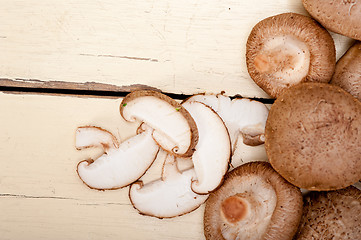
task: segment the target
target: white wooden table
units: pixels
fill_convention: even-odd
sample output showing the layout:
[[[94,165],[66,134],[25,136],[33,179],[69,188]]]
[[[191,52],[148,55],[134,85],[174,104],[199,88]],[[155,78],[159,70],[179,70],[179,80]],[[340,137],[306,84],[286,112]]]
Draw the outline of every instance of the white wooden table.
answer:
[[[136,126],[123,121],[119,114],[120,98],[111,97],[111,92],[127,92],[133,89],[144,88],[159,89],[166,93],[183,94],[189,95],[200,92],[217,93],[223,91],[229,96],[239,95],[247,97],[269,98],[250,78],[245,65],[245,45],[249,32],[257,22],[269,16],[289,11],[306,14],[300,0],[251,1],[219,0],[178,1],[166,0],[104,0],[100,1],[86,0],[0,0],[0,196],[0,239],[203,239],[203,206],[194,212],[181,217],[162,220],[138,214],[128,200],[128,188],[102,192],[88,189],[77,176],[76,166],[79,161],[98,154],[92,150],[77,151],[74,146],[75,128],[85,125],[96,125],[112,131],[118,138],[123,139],[135,134]],[[83,96],[67,94],[53,94],[64,90],[80,90],[88,94],[93,90],[109,92],[109,96]],[[333,34],[337,49],[337,57],[341,56],[351,43],[350,39]],[[156,162],[144,178],[146,182],[159,177],[160,164]],[[33,88],[47,93],[28,93]]]

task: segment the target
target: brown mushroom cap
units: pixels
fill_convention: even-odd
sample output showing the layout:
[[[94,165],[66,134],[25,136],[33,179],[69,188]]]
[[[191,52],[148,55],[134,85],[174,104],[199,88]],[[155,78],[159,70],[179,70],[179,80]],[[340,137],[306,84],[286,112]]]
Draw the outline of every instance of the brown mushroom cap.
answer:
[[[290,182],[296,186],[310,190],[334,190],[344,188],[358,181],[361,177],[361,103],[342,89],[334,85],[317,83],[303,83],[292,87],[279,97],[271,107],[266,125],[265,134],[266,139],[265,146],[269,160],[274,169]]]
[[[296,232],[302,213],[302,196],[300,190],[289,183],[273,170],[270,164],[265,162],[251,162],[236,168],[227,174],[224,182],[221,187],[211,194],[206,203],[204,218],[204,232],[206,239],[276,239],[280,240],[285,239],[291,239]]]
[[[309,13],[313,17],[326,28],[332,31],[343,35],[351,38],[361,40],[361,3],[356,0],[331,1],[327,0],[303,0],[303,4],[305,8]]]
[[[354,45],[342,56],[343,57],[337,62],[335,72],[331,81],[331,83],[339,86],[357,98],[361,101],[361,41],[356,41]],[[361,22],[361,15],[360,20]]]
[[[264,19],[253,28],[248,39],[246,48],[246,60],[248,71],[251,77],[255,82],[259,86],[272,97],[276,97],[284,91],[284,89],[301,82],[329,82],[334,71],[336,60],[335,48],[333,40],[329,33],[315,21],[309,17],[294,13],[285,13]]]
[[[360,239],[361,235],[361,190],[351,186],[341,190],[325,192],[311,192],[304,197],[304,206],[302,219],[295,239],[299,240],[318,239],[347,239],[351,240]]]

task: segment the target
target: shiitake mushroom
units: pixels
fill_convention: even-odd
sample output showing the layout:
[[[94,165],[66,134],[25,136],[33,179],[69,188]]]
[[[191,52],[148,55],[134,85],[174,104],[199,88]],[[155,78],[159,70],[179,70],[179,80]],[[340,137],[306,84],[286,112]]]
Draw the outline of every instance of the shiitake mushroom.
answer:
[[[300,189],[292,185],[283,178],[273,169],[269,163],[263,162],[250,162],[238,167],[226,174],[224,182],[222,186],[210,195],[206,203],[204,218],[204,233],[207,240],[238,239],[256,240],[261,239],[292,239],[296,231],[299,224],[302,212],[302,197]]]
[[[296,235],[295,240],[321,239],[342,239],[355,240],[361,238],[361,191],[353,186],[341,190],[317,192],[310,192],[304,196],[304,203],[303,214],[299,228]]]
[[[248,38],[246,48],[246,64],[251,78],[267,93],[272,97],[276,98],[287,88],[301,82],[317,82],[326,83],[330,81],[335,68],[336,58],[334,41],[328,31],[321,26],[316,21],[309,17],[294,13],[284,13],[264,19],[254,26]]]
[[[361,101],[361,41],[356,41],[341,58],[337,61],[335,72],[332,78],[331,83],[339,86]]]
[[[302,83],[288,89],[275,101],[270,110],[265,129],[265,147],[270,162],[274,169],[290,182],[296,186],[310,190],[324,191],[344,188],[357,182],[361,177],[361,102],[339,87],[331,84],[313,83]]]

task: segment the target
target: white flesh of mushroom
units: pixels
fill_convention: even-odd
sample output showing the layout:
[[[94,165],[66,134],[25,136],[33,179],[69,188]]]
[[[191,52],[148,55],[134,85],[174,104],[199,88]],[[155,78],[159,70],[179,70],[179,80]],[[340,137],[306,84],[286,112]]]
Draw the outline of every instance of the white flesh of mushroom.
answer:
[[[105,130],[98,127],[92,126],[84,126],[86,127],[81,127],[77,128],[76,133],[76,140],[75,145],[78,150],[94,147],[101,147],[106,149],[109,148],[116,148],[118,147],[118,143],[116,138],[109,132]]]
[[[197,180],[192,183],[192,187],[193,191],[199,194],[206,194],[214,190],[221,184],[223,177],[227,171],[231,152],[231,145],[227,129],[223,121],[211,108],[200,102],[184,102],[182,105],[191,115],[195,121],[198,129],[199,138],[198,143],[195,147],[196,151],[192,154],[192,159],[197,176]]]
[[[260,145],[264,142],[264,131],[266,122],[268,115],[268,108],[262,103],[257,101],[253,101],[245,98],[232,100],[228,97],[223,95],[206,95],[198,94],[200,95],[195,95],[189,98],[186,102],[196,101],[201,102],[212,108],[222,119],[224,121],[230,136],[232,147],[232,166],[235,167],[250,161],[267,161],[267,156],[263,145],[251,146],[246,142],[253,137],[257,137]]]
[[[194,169],[189,169],[183,172],[178,170],[174,156],[166,155],[161,179],[143,185],[143,182],[137,182],[131,185],[129,192],[130,199],[134,207],[142,214],[162,218],[169,218],[174,217],[188,213],[199,207],[208,197],[208,195],[198,195],[191,190],[191,183],[196,177]]]
[[[90,128],[86,133],[77,135],[76,142],[83,145],[86,143],[91,143],[95,146],[102,146],[104,149],[104,154],[92,162],[86,160],[82,161],[78,164],[77,171],[79,176],[85,184],[91,188],[101,190],[121,188],[130,184],[139,179],[143,175],[153,162],[157,154],[159,147],[152,137],[153,130],[143,124],[143,132],[121,143],[119,147],[105,148],[103,144],[96,144],[95,140],[109,139],[109,132],[105,131],[94,131]]]
[[[123,117],[128,121],[141,120],[154,129],[153,137],[158,144],[165,150],[169,152],[173,152],[180,154],[186,153],[191,143],[192,133],[187,120],[178,110],[170,104],[154,96],[144,96],[133,99],[123,108]]]

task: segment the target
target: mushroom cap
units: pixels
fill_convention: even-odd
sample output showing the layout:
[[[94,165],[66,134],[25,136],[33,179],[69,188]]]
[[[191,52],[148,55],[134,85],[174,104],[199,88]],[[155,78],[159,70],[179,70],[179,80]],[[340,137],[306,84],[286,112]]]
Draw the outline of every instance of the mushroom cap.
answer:
[[[295,239],[299,240],[318,239],[347,239],[351,240],[360,239],[361,235],[361,191],[353,186],[343,189],[334,191],[322,192],[311,192],[304,197],[304,203],[303,214],[299,228],[297,233]]]
[[[358,181],[361,177],[361,103],[342,89],[334,85],[317,83],[303,83],[292,87],[279,97],[271,107],[266,125],[265,135],[266,139],[265,146],[270,163],[277,172],[294,185],[310,190],[334,190],[346,187]]]
[[[246,60],[248,71],[252,79],[267,93],[271,96],[276,98],[288,87],[301,82],[329,82],[334,71],[336,60],[336,54],[334,42],[330,34],[315,21],[309,17],[294,13],[285,13],[264,19],[257,24],[253,28],[247,41],[246,50]]]
[[[361,101],[361,41],[356,41],[352,47],[340,58],[336,65],[335,72],[332,78],[331,83],[339,86]],[[360,18],[361,20],[361,15]]]
[[[154,140],[166,151],[178,157],[188,157],[192,155],[198,140],[198,132],[196,124],[190,114],[177,102],[173,99],[159,92],[147,90],[138,90],[130,93],[124,98],[120,106],[120,112],[123,118],[128,121],[132,121],[139,120],[145,123],[154,129],[153,136]]]
[[[328,0],[302,0],[303,4],[305,8],[313,18],[314,18],[326,28],[332,31],[351,38],[361,40],[361,3],[356,0],[330,1]]]
[[[251,162],[236,168],[228,173],[225,178],[223,185],[210,195],[206,203],[204,217],[204,232],[206,239],[245,239],[249,240],[254,239],[291,239],[296,232],[302,213],[302,197],[300,189],[292,185],[280,176],[277,172],[273,170],[270,164],[265,162]]]

